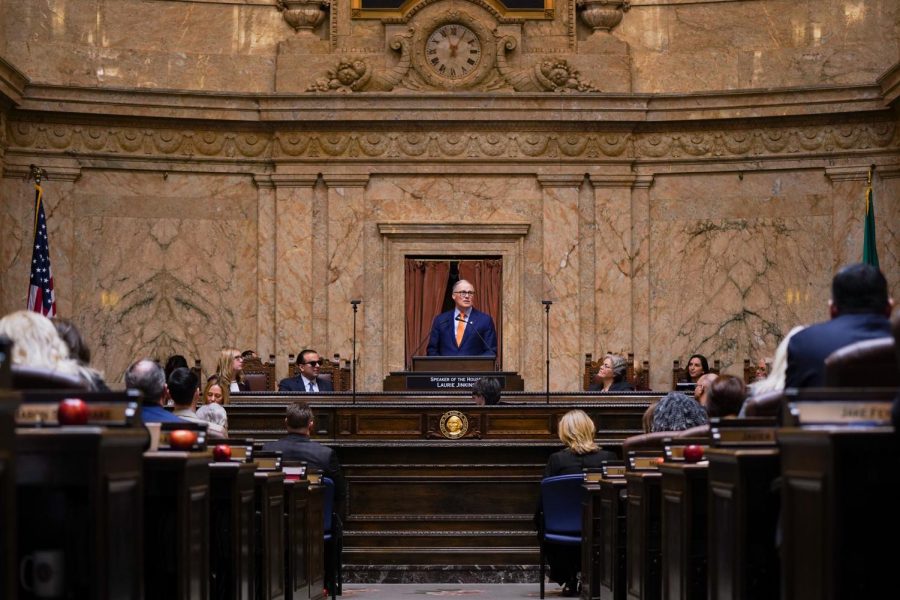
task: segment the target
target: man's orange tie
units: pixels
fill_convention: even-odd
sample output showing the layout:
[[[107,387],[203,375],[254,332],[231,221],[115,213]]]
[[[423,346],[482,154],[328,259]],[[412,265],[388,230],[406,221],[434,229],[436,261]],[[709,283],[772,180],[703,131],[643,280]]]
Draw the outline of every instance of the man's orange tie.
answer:
[[[456,335],[457,346],[460,346],[462,341],[465,327],[465,314],[460,313],[460,319],[457,324]]]

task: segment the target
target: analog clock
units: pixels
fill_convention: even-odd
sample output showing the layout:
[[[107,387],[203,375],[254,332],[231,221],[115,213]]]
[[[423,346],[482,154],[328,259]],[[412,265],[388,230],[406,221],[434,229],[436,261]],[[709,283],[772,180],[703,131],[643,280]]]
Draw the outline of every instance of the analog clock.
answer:
[[[480,39],[469,27],[456,23],[446,23],[437,27],[426,40],[424,51],[426,64],[438,75],[447,79],[456,80],[464,78],[471,74],[481,62],[482,56],[482,47]]]

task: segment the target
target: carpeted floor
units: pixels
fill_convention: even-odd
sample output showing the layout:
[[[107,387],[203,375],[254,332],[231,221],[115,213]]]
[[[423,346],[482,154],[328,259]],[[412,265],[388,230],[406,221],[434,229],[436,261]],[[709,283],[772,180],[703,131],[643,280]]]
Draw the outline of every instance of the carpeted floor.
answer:
[[[539,586],[535,583],[527,584],[343,584],[343,595],[337,598],[347,600],[387,600],[407,598],[441,598],[460,597],[478,599],[503,600],[534,598],[539,598]],[[561,598],[561,587],[555,584],[548,584],[545,593],[547,599]]]

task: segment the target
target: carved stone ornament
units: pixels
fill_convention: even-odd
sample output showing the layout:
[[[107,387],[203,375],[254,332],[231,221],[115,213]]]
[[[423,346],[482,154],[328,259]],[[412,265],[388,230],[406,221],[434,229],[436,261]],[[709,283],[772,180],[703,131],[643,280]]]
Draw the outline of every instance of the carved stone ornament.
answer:
[[[285,21],[298,32],[311,32],[322,23],[325,18],[326,14],[325,8],[329,7],[331,0],[278,0],[277,5],[278,9],[282,11]]]
[[[497,63],[499,72],[514,90],[518,92],[549,92],[570,93],[574,92],[583,93],[601,91],[588,82],[582,79],[580,73],[570,65],[565,59],[558,58],[543,59],[531,68],[518,71],[514,71],[509,67],[505,56],[507,51],[515,48],[517,43],[514,37],[508,36],[498,41],[498,52]]]
[[[581,9],[580,14],[582,21],[595,32],[600,31],[609,32],[619,24],[622,20],[625,12],[630,9],[630,4],[629,0],[577,0],[577,7]]]
[[[364,91],[390,91],[401,82],[408,72],[410,65],[410,47],[409,40],[411,33],[394,36],[390,46],[393,50],[399,50],[401,54],[400,60],[392,68],[376,70],[370,66],[364,58],[345,58],[340,60],[334,68],[327,71],[326,77],[318,79],[307,88],[307,92],[342,92],[346,93]]]

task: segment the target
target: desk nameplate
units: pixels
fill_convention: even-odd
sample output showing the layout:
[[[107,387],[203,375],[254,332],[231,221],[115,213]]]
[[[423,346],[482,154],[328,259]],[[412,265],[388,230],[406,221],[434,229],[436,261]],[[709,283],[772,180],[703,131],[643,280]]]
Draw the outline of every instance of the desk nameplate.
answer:
[[[436,375],[406,375],[406,387],[410,390],[462,390],[471,389],[472,386],[483,377],[483,375],[461,374],[452,374],[451,373]],[[506,380],[504,376],[497,376],[491,375],[500,382],[501,389],[506,386]]]
[[[775,428],[763,427],[759,428],[729,428],[713,429],[712,435],[716,447],[760,445],[774,445],[776,442]]]
[[[88,411],[88,418],[87,425],[116,426],[126,426],[131,425],[138,410],[137,402],[103,403],[87,403]],[[19,406],[15,416],[16,424],[21,426],[36,425],[57,425],[59,402],[50,403],[24,403]]]
[[[888,401],[869,402],[853,401],[846,402],[815,401],[811,402],[795,402],[790,404],[790,412],[799,426],[810,425],[889,425],[891,421],[891,411],[892,403]]]

